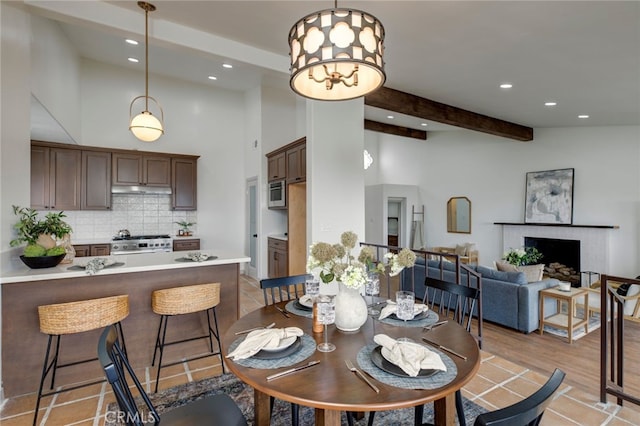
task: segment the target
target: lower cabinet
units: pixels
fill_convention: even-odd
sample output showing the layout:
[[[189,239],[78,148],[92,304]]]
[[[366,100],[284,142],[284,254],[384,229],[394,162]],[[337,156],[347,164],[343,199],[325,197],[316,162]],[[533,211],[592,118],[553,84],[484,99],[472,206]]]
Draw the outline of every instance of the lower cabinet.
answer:
[[[76,253],[76,257],[99,256],[106,256],[110,255],[110,244],[93,244],[89,245],[73,245]]]
[[[200,250],[200,239],[173,239],[173,251],[185,251]]]
[[[288,275],[288,242],[283,240],[272,238],[268,238],[268,274],[269,278],[284,277]]]

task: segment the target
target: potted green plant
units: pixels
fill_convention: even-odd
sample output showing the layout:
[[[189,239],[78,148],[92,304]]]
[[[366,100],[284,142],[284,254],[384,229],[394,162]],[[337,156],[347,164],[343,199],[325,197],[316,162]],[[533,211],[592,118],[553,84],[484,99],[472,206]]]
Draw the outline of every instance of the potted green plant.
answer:
[[[57,245],[56,239],[68,236],[72,231],[71,226],[62,219],[67,216],[62,212],[55,213],[53,212],[48,213],[42,221],[38,217],[38,212],[31,208],[20,207],[13,205],[13,212],[19,219],[14,228],[17,232],[17,238],[10,241],[10,247],[16,247],[24,243],[26,243],[23,253],[20,257],[27,266],[34,268],[41,268],[54,266],[61,262],[66,254],[65,247]]]
[[[178,235],[183,236],[190,236],[192,235],[191,226],[195,225],[196,223],[195,222],[181,221],[176,221],[178,222],[173,222],[177,224],[182,228],[179,231]]]

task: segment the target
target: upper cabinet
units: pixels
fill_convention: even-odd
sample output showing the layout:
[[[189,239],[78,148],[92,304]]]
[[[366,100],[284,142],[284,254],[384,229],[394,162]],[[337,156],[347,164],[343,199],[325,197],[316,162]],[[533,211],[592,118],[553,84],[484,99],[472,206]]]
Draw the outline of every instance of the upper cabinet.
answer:
[[[31,147],[31,207],[37,210],[79,210],[81,206],[81,151],[74,149],[64,149],[36,145]]]
[[[81,186],[82,190],[81,197],[81,210],[107,210],[111,209],[111,164],[112,154],[109,152],[95,151],[82,151],[82,181]]]
[[[197,158],[172,158],[171,162],[172,188],[172,208],[175,210],[196,210],[197,206]]]
[[[139,185],[146,186],[167,187],[171,186],[171,157],[158,155],[144,155],[125,153],[113,153],[113,167],[112,177],[114,185]]]
[[[303,142],[295,141],[299,143],[286,151],[287,177],[287,183],[294,183],[306,180],[306,138]]]
[[[271,156],[267,155],[268,157],[268,181],[270,182],[276,180],[282,180],[287,178],[286,171],[286,152],[280,152]]]

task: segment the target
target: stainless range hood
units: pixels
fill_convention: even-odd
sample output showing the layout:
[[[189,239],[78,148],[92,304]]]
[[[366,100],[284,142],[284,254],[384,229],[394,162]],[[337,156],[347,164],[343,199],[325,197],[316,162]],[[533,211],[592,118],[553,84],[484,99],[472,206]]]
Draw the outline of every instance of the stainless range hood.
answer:
[[[157,187],[149,186],[127,185],[112,185],[111,190],[111,194],[149,194],[170,195],[172,192],[171,187]]]

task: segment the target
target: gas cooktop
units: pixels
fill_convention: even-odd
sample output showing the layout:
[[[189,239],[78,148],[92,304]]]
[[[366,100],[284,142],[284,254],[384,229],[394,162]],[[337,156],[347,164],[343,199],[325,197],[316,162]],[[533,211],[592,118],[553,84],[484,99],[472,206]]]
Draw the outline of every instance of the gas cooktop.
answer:
[[[159,235],[134,235],[127,237],[113,237],[113,241],[132,240],[138,240],[159,239],[167,239],[172,238],[167,234],[161,234]]]

